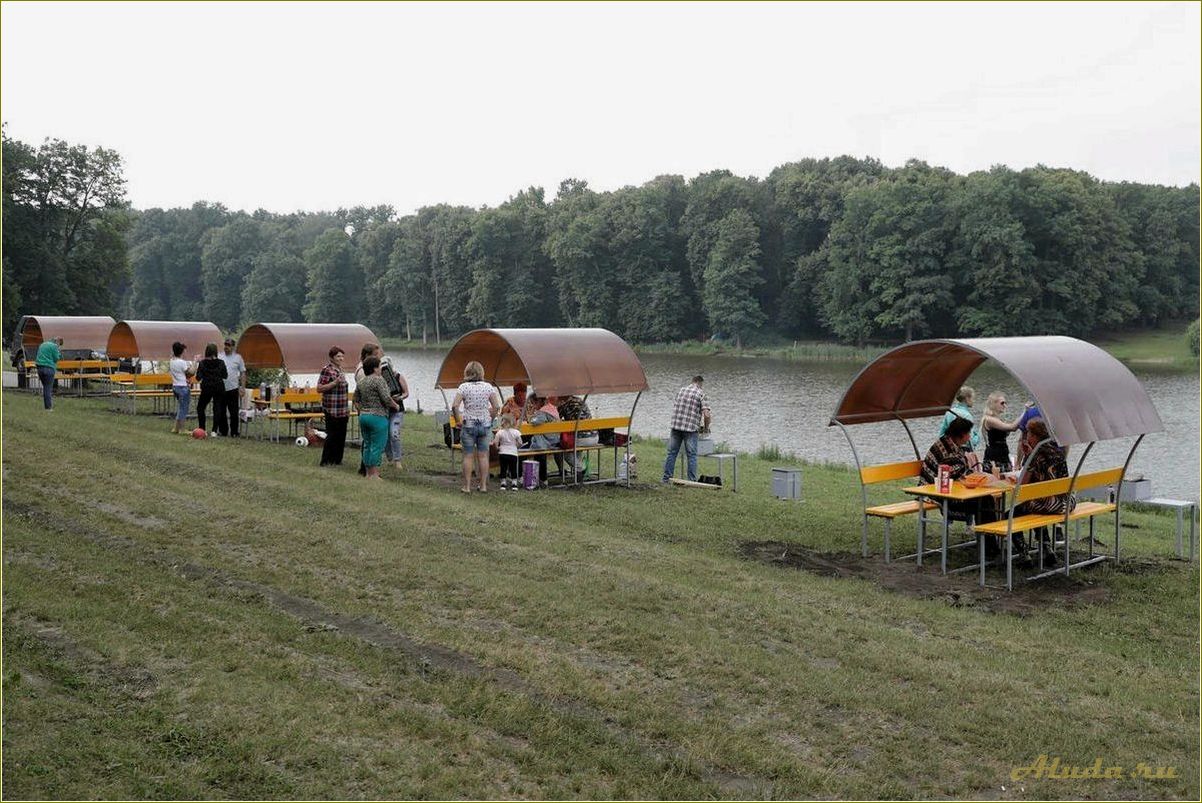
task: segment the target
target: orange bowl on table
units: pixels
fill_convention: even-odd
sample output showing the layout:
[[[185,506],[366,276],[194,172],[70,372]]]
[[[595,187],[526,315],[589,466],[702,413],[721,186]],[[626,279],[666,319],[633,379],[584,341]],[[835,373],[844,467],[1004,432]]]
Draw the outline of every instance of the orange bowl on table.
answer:
[[[990,475],[979,473],[974,473],[965,476],[961,481],[964,486],[971,489],[979,487],[987,482],[991,479]]]

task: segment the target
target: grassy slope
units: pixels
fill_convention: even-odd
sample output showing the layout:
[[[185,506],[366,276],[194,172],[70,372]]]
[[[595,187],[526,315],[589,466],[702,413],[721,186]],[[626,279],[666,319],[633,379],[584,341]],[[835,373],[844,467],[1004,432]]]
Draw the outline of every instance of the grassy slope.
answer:
[[[1162,367],[1198,371],[1199,360],[1190,352],[1186,337],[1189,322],[1180,322],[1161,329],[1131,332],[1101,340],[1097,343],[1125,362],[1140,367]]]
[[[4,393],[4,786],[8,798],[701,797],[1198,797],[1198,569],[1169,560],[1171,519],[1133,512],[1123,545],[1147,571],[1090,570],[1087,580],[1109,589],[1112,599],[1093,607],[1047,609],[1025,618],[905,596],[863,580],[825,577],[740,559],[737,546],[745,539],[782,539],[826,551],[854,549],[859,538],[854,479],[848,471],[807,467],[801,506],[766,499],[771,463],[743,458],[740,495],[653,487],[464,497],[454,491],[429,418],[408,418],[406,474],[370,487],[352,469],[319,470],[316,451],[253,442],[197,441],[168,435],[163,420],[112,415],[97,402],[64,400],[53,414],[41,413],[33,396]],[[1141,761],[1177,766],[1180,780],[1011,783],[1007,771],[1043,753],[1131,766]],[[658,445],[641,443],[643,480],[654,479]]]

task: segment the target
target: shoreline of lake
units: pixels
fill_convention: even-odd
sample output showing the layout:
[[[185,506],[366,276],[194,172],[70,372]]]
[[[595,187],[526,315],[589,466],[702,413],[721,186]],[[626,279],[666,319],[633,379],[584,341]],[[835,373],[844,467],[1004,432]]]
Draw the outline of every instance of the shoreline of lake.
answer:
[[[859,347],[830,341],[799,340],[790,345],[737,347],[708,341],[681,341],[669,343],[631,344],[636,354],[734,358],[771,359],[806,363],[864,365],[897,345]],[[1095,343],[1134,370],[1176,373],[1199,373],[1199,359],[1189,354],[1184,342],[1187,324],[1174,324],[1163,329],[1124,333]],[[387,350],[432,351],[448,351],[455,340],[447,337],[442,343],[399,338],[381,338],[381,345]]]

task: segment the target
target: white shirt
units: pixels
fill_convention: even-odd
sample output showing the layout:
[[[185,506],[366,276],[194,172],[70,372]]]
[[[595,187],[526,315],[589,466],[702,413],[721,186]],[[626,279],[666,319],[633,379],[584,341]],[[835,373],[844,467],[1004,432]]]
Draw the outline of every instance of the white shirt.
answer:
[[[519,448],[521,441],[521,431],[515,428],[499,429],[496,434],[496,441],[498,445],[500,454],[517,456],[519,453]]]
[[[458,388],[458,392],[461,396],[464,412],[463,419],[468,422],[479,423],[491,423],[492,416],[490,403],[493,398],[499,398],[493,386],[487,382],[481,380],[464,382]]]
[[[246,367],[243,358],[236,352],[227,356],[223,351],[219,356],[226,365],[227,371],[227,375],[224,386],[226,391],[237,390],[240,386],[240,375],[246,371]]]
[[[169,370],[172,380],[173,386],[188,386],[189,382],[186,374],[191,363],[179,357],[172,359],[169,364]]]

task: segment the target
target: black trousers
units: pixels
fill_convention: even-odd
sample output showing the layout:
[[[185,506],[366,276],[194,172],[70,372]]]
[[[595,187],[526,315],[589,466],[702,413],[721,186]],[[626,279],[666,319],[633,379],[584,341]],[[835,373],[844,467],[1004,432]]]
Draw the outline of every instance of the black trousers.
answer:
[[[218,431],[222,436],[231,435],[238,438],[240,423],[239,415],[240,407],[240,396],[239,389],[225,390],[220,403],[224,408],[225,419],[217,418]]]
[[[518,479],[519,475],[518,471],[519,459],[517,455],[499,454],[500,466],[500,479]]]
[[[209,404],[213,403],[213,414],[216,430],[223,435],[229,431],[226,421],[226,411],[224,403],[224,387],[219,391],[202,388],[197,406],[198,427],[207,431],[206,422],[206,410]]]
[[[326,433],[320,465],[341,465],[344,452],[349,420],[349,416],[333,417],[327,414],[325,418]]]

